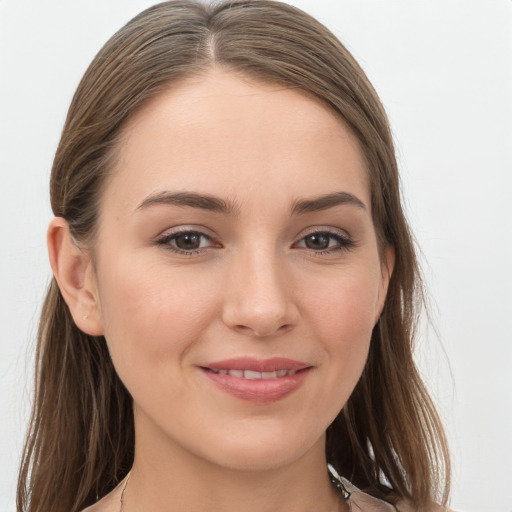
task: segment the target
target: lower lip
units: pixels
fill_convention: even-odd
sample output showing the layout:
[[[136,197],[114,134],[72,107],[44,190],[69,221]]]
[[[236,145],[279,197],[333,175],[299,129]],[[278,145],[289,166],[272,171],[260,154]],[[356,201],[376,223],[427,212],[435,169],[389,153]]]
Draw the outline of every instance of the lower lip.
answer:
[[[298,389],[304,381],[311,368],[307,368],[299,371],[293,375],[279,378],[263,379],[248,379],[215,373],[207,369],[201,368],[203,372],[218,388],[236,398],[255,403],[269,403],[278,401],[288,396]]]

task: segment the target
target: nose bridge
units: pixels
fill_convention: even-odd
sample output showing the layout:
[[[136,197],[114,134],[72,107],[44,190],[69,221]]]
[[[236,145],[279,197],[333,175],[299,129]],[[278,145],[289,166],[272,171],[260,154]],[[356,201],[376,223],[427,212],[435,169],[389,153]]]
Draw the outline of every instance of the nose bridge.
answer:
[[[260,244],[256,247],[250,243],[233,257],[229,274],[224,306],[224,322],[230,327],[240,331],[258,336],[268,336],[290,328],[296,322],[297,312],[293,300],[289,281],[287,281],[285,264],[272,244]]]

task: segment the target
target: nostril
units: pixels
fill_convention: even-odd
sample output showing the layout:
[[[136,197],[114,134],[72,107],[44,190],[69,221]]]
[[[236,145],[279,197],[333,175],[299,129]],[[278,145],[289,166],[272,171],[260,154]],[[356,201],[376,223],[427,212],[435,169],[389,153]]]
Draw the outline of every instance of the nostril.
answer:
[[[254,330],[249,327],[244,325],[235,325],[234,328],[238,331],[249,334],[249,333]]]
[[[278,334],[282,334],[286,332],[292,328],[292,324],[285,324],[275,328],[270,327],[266,328],[255,328],[244,325],[236,325],[235,329],[241,333],[258,337],[262,338],[267,337]]]
[[[262,293],[256,294],[249,294],[245,291],[236,290],[239,292],[234,296],[227,295],[222,311],[222,321],[226,326],[242,335],[259,337],[260,338],[284,334],[295,326],[300,316],[298,308],[294,301],[286,295],[271,297]]]

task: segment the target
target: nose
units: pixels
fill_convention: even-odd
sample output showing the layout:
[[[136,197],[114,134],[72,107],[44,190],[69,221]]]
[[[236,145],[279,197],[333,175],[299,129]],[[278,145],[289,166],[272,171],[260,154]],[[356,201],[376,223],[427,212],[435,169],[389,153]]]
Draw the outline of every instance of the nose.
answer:
[[[230,267],[228,278],[224,292],[223,321],[228,327],[242,334],[259,337],[267,337],[287,332],[295,326],[299,317],[299,312],[293,297],[293,289],[284,269],[275,254],[268,254],[273,251],[261,251],[240,254]]]

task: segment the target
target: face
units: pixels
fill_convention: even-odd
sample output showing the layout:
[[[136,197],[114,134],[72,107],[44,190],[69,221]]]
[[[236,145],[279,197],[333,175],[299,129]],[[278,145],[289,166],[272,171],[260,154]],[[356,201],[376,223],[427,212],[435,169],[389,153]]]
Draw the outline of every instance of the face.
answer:
[[[371,214],[368,175],[355,137],[328,109],[294,89],[259,83],[217,70],[163,92],[132,118],[125,130],[116,167],[102,194],[98,235],[94,250],[94,278],[98,320],[120,377],[133,397],[138,446],[153,446],[155,453],[165,446],[184,457],[193,456],[221,466],[240,469],[269,468],[293,462],[312,450],[323,450],[324,432],[352,393],[366,361],[371,333],[383,305],[389,272],[380,258]]]

